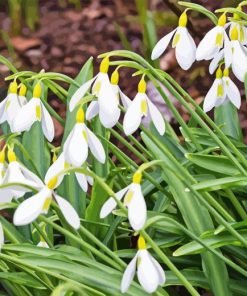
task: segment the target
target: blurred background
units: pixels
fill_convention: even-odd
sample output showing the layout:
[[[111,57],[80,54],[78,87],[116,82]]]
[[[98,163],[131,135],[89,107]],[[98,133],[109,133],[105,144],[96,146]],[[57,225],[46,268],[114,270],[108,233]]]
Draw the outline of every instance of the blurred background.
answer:
[[[150,53],[157,40],[177,26],[177,19],[184,7],[177,5],[178,1],[168,0],[68,0],[0,0],[0,21],[1,27],[0,54],[10,59],[19,70],[30,70],[38,72],[42,69],[46,71],[60,72],[70,76],[75,77],[86,60],[91,56],[95,57],[96,67],[98,62],[97,57],[100,53],[117,49],[127,49],[132,50],[144,56],[150,61]],[[195,63],[189,71],[183,71],[177,65],[173,49],[170,48],[154,65],[168,72],[200,103],[208,90],[214,78],[208,75],[208,63]],[[189,25],[190,32],[197,43],[213,25],[209,20],[202,15],[190,11],[189,16],[191,21]],[[131,72],[122,71],[121,86],[131,99],[135,95],[138,78],[132,79],[130,84]],[[200,4],[213,11],[223,6],[236,6],[241,1],[231,0],[224,1],[206,0],[192,2]],[[0,85],[2,96],[6,93],[7,86],[4,79],[9,73],[8,68],[0,63]],[[150,85],[149,92],[155,102],[161,105],[167,119],[176,125],[169,113]],[[65,116],[65,106],[51,96],[51,104],[61,115]],[[247,130],[246,105],[244,100],[241,109],[241,126]],[[178,105],[177,107],[185,119],[189,118],[188,114]],[[56,130],[57,138],[63,132],[60,126],[56,123]],[[243,85],[239,84],[240,88],[243,89]]]

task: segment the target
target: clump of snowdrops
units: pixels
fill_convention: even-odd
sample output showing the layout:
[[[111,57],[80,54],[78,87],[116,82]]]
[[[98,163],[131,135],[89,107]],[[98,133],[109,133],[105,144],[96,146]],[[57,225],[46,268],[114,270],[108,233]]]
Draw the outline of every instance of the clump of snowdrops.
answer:
[[[180,17],[177,28],[159,41],[153,50],[151,59],[159,58],[171,42],[178,64],[187,71],[195,61],[210,60],[209,73],[216,77],[204,100],[202,109],[169,74],[153,67],[142,57],[132,52],[122,50],[105,53],[99,56],[101,61],[98,73],[93,76],[93,59],[89,58],[75,80],[63,74],[25,71],[20,72],[3,56],[0,60],[14,73],[5,79],[10,82],[7,97],[0,103],[0,121],[3,132],[1,137],[2,147],[0,154],[0,201],[3,214],[0,218],[1,262],[0,280],[2,288],[10,295],[137,295],[178,295],[176,285],[183,286],[190,295],[198,295],[209,290],[214,296],[246,295],[247,257],[247,201],[247,148],[243,141],[237,110],[241,103],[240,89],[235,82],[246,82],[247,62],[247,15],[242,11],[247,1],[243,1],[237,8],[223,8],[213,13],[196,4],[181,2],[186,8]],[[187,27],[188,18],[193,10],[206,15],[212,22],[212,28],[197,46]],[[175,132],[148,95],[147,82],[155,87],[179,124],[184,141]],[[121,77],[121,70],[125,67],[133,69],[133,75],[140,75],[136,96],[130,99],[121,88],[121,80],[132,77]],[[65,121],[50,105],[47,100],[51,92],[68,107]],[[163,89],[168,90],[191,116],[189,123],[185,122]],[[64,126],[64,134],[60,146],[53,146],[54,126],[52,117]],[[214,121],[205,113],[214,108]],[[68,90],[59,84],[61,80],[69,85]],[[135,155],[134,160],[129,157],[128,151]],[[150,123],[143,125],[142,121],[147,118]],[[117,143],[121,143],[124,149],[120,149]]]

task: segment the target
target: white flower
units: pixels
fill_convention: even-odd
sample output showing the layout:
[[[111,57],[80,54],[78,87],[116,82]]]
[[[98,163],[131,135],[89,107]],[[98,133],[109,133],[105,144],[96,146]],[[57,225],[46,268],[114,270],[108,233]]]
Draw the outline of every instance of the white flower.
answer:
[[[27,102],[26,96],[27,88],[22,82],[20,85],[20,87],[18,97],[20,104],[21,107],[25,105]]]
[[[228,38],[224,27],[226,23],[226,14],[222,14],[218,21],[218,25],[209,31],[200,42],[196,51],[196,58],[198,61],[203,60],[209,60],[213,59],[218,52],[223,48],[224,44],[225,41],[226,43]]]
[[[43,237],[37,245],[39,247],[45,248],[49,248],[48,243],[47,245],[46,241],[43,240]]]
[[[235,107],[239,109],[241,104],[241,96],[238,88],[235,84],[229,77],[229,72],[228,68],[226,68],[223,73],[223,79],[222,77],[224,87],[225,97],[225,101],[227,101],[229,100]]]
[[[134,175],[132,184],[128,186],[116,193],[116,199],[121,200],[124,196],[124,205],[128,207],[128,217],[131,227],[136,231],[142,229],[146,221],[147,214],[147,210],[145,201],[142,193],[140,184],[142,175],[138,170]],[[110,197],[104,204],[101,209],[100,218],[104,218],[112,212],[116,208],[117,204],[114,198]]]
[[[48,141],[52,141],[54,137],[54,125],[51,117],[49,113],[43,104],[40,99],[41,95],[41,91],[42,91],[40,83],[37,83],[34,88],[33,95],[32,99],[26,104],[22,107],[13,121],[13,128],[15,132],[29,131],[33,124],[37,121],[41,122],[42,129],[44,134]]]
[[[102,60],[100,67],[100,72],[93,78],[82,85],[75,93],[72,97],[70,101],[69,107],[70,111],[73,111],[75,107],[79,104],[81,100],[92,85],[92,94],[97,97],[97,102],[92,102],[90,107],[91,111],[88,111],[89,115],[91,113],[90,117],[94,116],[98,113],[101,122],[104,127],[109,128],[113,127],[117,122],[120,115],[120,111],[118,107],[118,100],[110,82],[107,72],[109,67],[109,58],[107,57]]]
[[[12,132],[14,132],[13,124],[13,120],[14,120],[21,107],[19,99],[17,93],[17,84],[15,81],[10,84],[7,97],[0,103],[0,124],[4,123],[3,122],[7,121],[9,125]]]
[[[156,259],[152,257],[150,253],[146,250],[146,243],[143,237],[141,235],[138,240],[138,251],[134,258],[132,259],[124,272],[121,284],[121,292],[124,293],[127,291],[133,279],[137,268],[137,275],[139,282],[146,292],[151,293],[155,292],[158,287],[164,285],[166,279],[164,271]]]
[[[104,163],[105,161],[105,152],[103,146],[99,140],[89,128],[87,128],[84,122],[84,112],[81,107],[77,112],[76,119],[76,123],[66,140],[64,144],[63,153],[64,151],[64,157],[67,162],[72,165],[76,167],[80,167],[86,160],[88,156],[88,151],[89,149],[94,156],[99,162]]]
[[[2,181],[3,185],[11,183],[18,183],[32,187],[36,189],[41,188],[43,185],[42,181],[33,173],[16,160],[16,155],[12,150],[8,150],[8,156],[9,164],[7,168],[6,172]],[[10,202],[14,198],[18,199],[23,196],[26,192],[30,192],[32,190],[27,188],[20,185],[16,185],[7,187],[0,189],[0,203]]]
[[[59,185],[58,178],[54,177],[54,178],[49,180],[38,193],[29,198],[28,198],[19,205],[14,214],[13,221],[15,225],[19,226],[28,224],[32,222],[41,214],[47,214],[50,207],[51,202],[54,197],[63,215],[66,220],[73,228],[78,229],[80,225],[80,219],[75,209],[71,206],[69,202],[55,193],[54,189]]]
[[[5,174],[6,169],[5,158],[5,149],[3,149],[0,153],[0,185],[2,185],[4,176]]]
[[[138,92],[137,94],[129,106],[124,117],[123,124],[123,128],[126,135],[130,135],[136,131],[140,125],[143,117],[149,114],[153,123],[160,135],[163,135],[165,132],[165,123],[163,118],[160,112],[157,108],[151,101],[146,94],[146,84],[143,78],[142,78],[138,86]]]
[[[53,163],[49,168],[46,174],[45,178],[45,182],[47,182],[51,179],[57,175],[66,168],[70,167],[70,164],[66,162],[64,156],[64,152],[62,152],[59,156]],[[75,175],[78,182],[80,186],[84,192],[87,192],[88,188],[88,182],[91,186],[93,183],[93,178],[84,174],[76,172]],[[58,180],[59,184],[61,183],[65,175],[61,174],[58,176]]]
[[[119,104],[120,98],[124,108],[126,108],[127,109],[131,102],[131,101],[121,90],[118,84],[119,80],[119,74],[117,69],[112,73],[111,80],[111,85],[113,90],[115,94],[115,97],[117,101],[117,104]],[[86,112],[86,119],[89,120],[90,120],[96,116],[99,112],[99,105],[98,101],[92,101],[89,105]],[[118,114],[116,110],[116,116],[115,118],[117,119],[115,123],[117,123],[118,120],[120,116],[120,110],[118,107]]]
[[[167,48],[173,36],[172,46],[175,50],[176,60],[177,58],[178,63],[182,69],[187,70],[189,69],[195,60],[196,54],[196,47],[195,43],[193,39],[189,33],[186,27],[187,23],[187,16],[185,11],[179,18],[179,24],[177,28],[162,38],[155,46],[152,52],[151,59],[153,60],[159,58]]]
[[[4,243],[4,234],[2,225],[0,222],[0,251],[2,247],[2,246]]]

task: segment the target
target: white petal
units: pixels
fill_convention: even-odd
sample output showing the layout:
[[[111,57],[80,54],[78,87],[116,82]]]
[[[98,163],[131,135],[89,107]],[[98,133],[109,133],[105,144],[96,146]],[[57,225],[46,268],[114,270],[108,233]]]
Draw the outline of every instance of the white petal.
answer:
[[[132,198],[128,204],[128,216],[131,227],[136,231],[138,231],[142,229],[146,221],[147,215],[147,210],[145,201],[141,190],[141,186],[138,184],[132,184],[130,188],[130,190],[134,193]]]
[[[21,106],[25,106],[23,105],[27,104],[27,100],[25,96],[18,96],[19,102]]]
[[[230,78],[223,78],[224,83],[225,85],[226,93],[229,99],[235,107],[239,109],[241,104],[241,96],[238,88]]]
[[[4,243],[4,234],[2,225],[0,222],[0,249],[1,247]]]
[[[88,145],[90,149],[91,152],[94,156],[99,162],[104,163],[105,161],[106,156],[105,153],[104,148],[101,142],[100,141],[89,128],[86,128],[86,130],[88,137]]]
[[[135,274],[136,268],[137,258],[137,254],[130,262],[124,272],[121,283],[121,292],[124,293],[127,291],[130,285],[133,280]]]
[[[244,48],[238,41],[234,41],[232,42],[233,46],[233,53],[232,66],[232,70],[234,74],[239,80],[243,82],[247,71],[247,56],[244,50]]]
[[[116,208],[117,204],[113,197],[110,197],[103,205],[100,212],[100,218],[105,218],[107,216]],[[115,194],[117,199],[120,200],[122,199],[125,193],[126,193],[129,188],[129,186],[127,186]]]
[[[6,122],[6,118],[5,109],[8,98],[7,96],[0,104],[0,124],[4,122],[5,120]]]
[[[215,42],[217,34],[222,32],[222,35],[224,30],[222,27],[216,26],[207,33],[201,41],[198,46],[196,52],[196,59],[199,61],[205,59],[207,59],[216,53],[218,50]]]
[[[81,188],[84,192],[87,192],[88,188],[88,184],[87,179],[85,175],[81,173],[75,173],[76,178]]]
[[[42,129],[45,136],[50,143],[54,138],[55,131],[54,130],[54,124],[52,119],[49,113],[46,109],[42,102],[41,101],[42,118],[41,122],[42,126]]]
[[[46,187],[44,187],[40,192],[24,201],[19,205],[14,214],[13,221],[15,225],[19,226],[28,224],[34,221],[43,211],[43,207],[45,202],[47,198],[51,198],[52,191]]]
[[[13,121],[13,130],[16,132],[28,131],[36,120],[36,106],[40,105],[39,104],[39,99],[32,98],[27,104],[22,107],[16,116]]]
[[[93,119],[99,112],[99,106],[97,101],[92,101],[89,105],[86,111],[86,119],[89,120]]]
[[[123,122],[123,128],[126,135],[129,135],[133,133],[137,130],[141,123],[142,116],[141,109],[141,101],[143,97],[146,94],[138,93],[137,94],[134,99],[131,103],[125,114]]]
[[[23,165],[19,163],[19,166],[22,173],[27,180],[31,181],[31,183],[29,182],[27,183],[31,186],[37,189],[43,188],[44,184],[40,178],[31,171],[29,170]]]
[[[11,131],[14,132],[13,121],[20,110],[21,108],[21,106],[20,106],[17,94],[10,93],[9,95],[8,93],[8,99],[5,110],[6,114],[6,118],[10,126]]]
[[[85,161],[87,159],[88,153],[88,144],[83,134],[84,129],[85,131],[84,124],[76,123],[70,134],[66,140],[64,144],[64,156],[67,162],[76,167],[80,167]]]
[[[165,132],[165,123],[163,118],[160,112],[156,106],[147,98],[147,101],[151,118],[156,128],[160,135],[163,135]]]
[[[217,97],[217,88],[219,83],[219,79],[215,79],[215,80],[212,85],[210,89],[205,97],[203,105],[203,110],[206,112],[210,111],[215,105]]]
[[[149,254],[147,250],[140,250],[138,253],[138,259],[141,258],[138,261],[139,264],[137,268],[137,273],[138,279],[140,283],[144,289],[146,291],[149,293],[153,293],[157,288],[159,284],[159,275],[156,268],[150,258]]]
[[[159,278],[159,285],[164,285],[165,281],[166,281],[166,278],[165,273],[163,269],[157,260],[154,258],[149,254],[149,256],[150,258],[157,270]]]
[[[229,39],[226,33],[224,31],[224,57],[225,67],[228,68],[229,68],[232,62],[233,55],[232,48],[232,44]]]
[[[154,60],[160,57],[166,49],[167,48],[170,41],[177,29],[174,30],[160,39],[153,49],[151,56],[151,59]]]
[[[95,76],[95,77],[85,83],[79,88],[77,90],[72,97],[69,103],[69,110],[72,111],[73,111],[76,106],[79,102],[84,96],[96,78],[98,76]]]
[[[196,54],[196,46],[194,41],[187,29],[188,28],[183,27],[179,27],[177,33],[178,34],[180,34],[180,38],[179,41],[176,46],[175,52],[178,63],[182,69],[187,70],[189,69],[195,60]]]
[[[62,213],[63,213],[64,217],[66,220],[73,228],[78,229],[80,226],[80,219],[77,213],[70,203],[68,201],[56,194],[54,194],[56,200],[59,206]]]
[[[54,177],[65,168],[65,164],[64,153],[62,152],[57,159],[49,168],[45,176],[45,182],[46,184]],[[58,187],[61,183],[64,177],[64,175],[60,175],[58,178],[58,181],[56,187]]]
[[[209,73],[212,74],[213,74],[218,66],[219,62],[223,59],[224,51],[223,49],[221,50],[214,55],[214,57],[211,62],[209,68]]]
[[[48,244],[44,241],[40,241],[37,245],[39,247],[45,248],[49,248]]]
[[[130,105],[132,101],[129,99],[129,97],[124,94],[118,86],[119,92],[119,93],[121,100],[122,103],[124,108],[127,109],[128,109],[128,108]]]

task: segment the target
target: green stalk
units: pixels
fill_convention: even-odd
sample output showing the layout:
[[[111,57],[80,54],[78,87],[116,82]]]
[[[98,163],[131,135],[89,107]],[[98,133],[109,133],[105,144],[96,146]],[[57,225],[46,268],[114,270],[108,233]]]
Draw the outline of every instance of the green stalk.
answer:
[[[245,210],[242,206],[241,204],[235,195],[232,190],[228,189],[225,190],[225,191],[231,202],[240,216],[243,220],[247,220],[247,214]]]

